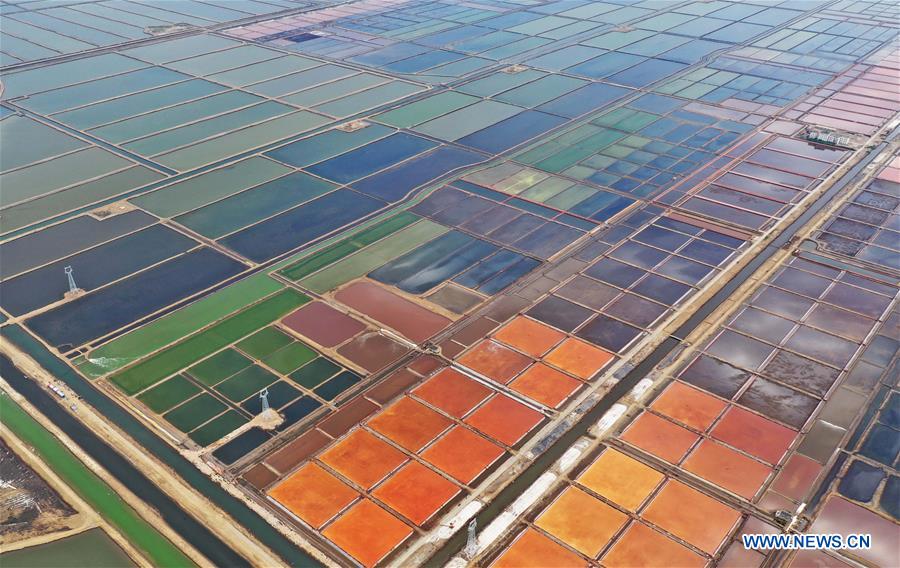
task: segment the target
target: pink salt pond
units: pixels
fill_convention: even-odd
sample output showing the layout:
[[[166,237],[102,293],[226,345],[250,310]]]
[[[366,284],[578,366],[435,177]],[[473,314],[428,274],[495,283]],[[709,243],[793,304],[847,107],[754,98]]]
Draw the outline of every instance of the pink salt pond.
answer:
[[[336,299],[355,310],[397,331],[404,336],[417,343],[423,342],[448,326],[452,322],[447,318],[435,313],[411,301],[401,297],[371,282],[360,281],[351,284],[337,293]]]
[[[322,302],[317,301],[305,305],[283,318],[282,323],[291,330],[325,347],[334,347],[341,344],[363,331],[366,326],[361,322]]]

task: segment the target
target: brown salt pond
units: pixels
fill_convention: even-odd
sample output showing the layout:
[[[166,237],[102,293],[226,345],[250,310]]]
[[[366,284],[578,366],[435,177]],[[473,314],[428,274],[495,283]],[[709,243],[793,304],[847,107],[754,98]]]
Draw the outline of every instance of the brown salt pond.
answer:
[[[351,284],[336,293],[335,298],[349,307],[397,331],[414,342],[421,343],[447,327],[452,322],[447,318],[435,313],[411,301],[401,297],[373,283],[360,281]]]
[[[327,347],[334,347],[340,344],[362,332],[366,326],[362,323],[332,307],[322,302],[315,301],[305,305],[282,319],[282,323],[288,328],[320,345]]]
[[[363,397],[356,397],[351,401],[344,405],[338,410],[320,421],[317,427],[327,434],[335,438],[341,436],[363,420],[378,410],[380,406]]]
[[[447,284],[426,297],[428,300],[441,307],[456,314],[462,314],[470,310],[483,301],[482,297],[460,287]]]
[[[401,344],[376,332],[369,332],[358,336],[338,349],[338,353],[368,372],[373,373],[394,363],[408,353],[409,349]]]
[[[254,466],[247,471],[243,473],[241,477],[258,490],[262,491],[269,485],[278,479],[278,475],[265,465],[261,463]]]

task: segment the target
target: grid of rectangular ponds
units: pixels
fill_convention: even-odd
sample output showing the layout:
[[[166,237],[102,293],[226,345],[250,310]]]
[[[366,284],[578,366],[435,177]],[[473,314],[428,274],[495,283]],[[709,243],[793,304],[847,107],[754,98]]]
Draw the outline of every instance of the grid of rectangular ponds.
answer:
[[[876,178],[863,188],[826,223],[816,238],[824,250],[871,263],[895,273],[900,270],[900,259],[898,259],[898,249],[900,242],[900,183],[881,178]]]
[[[767,523],[736,508],[720,497],[722,491],[768,511],[796,508],[801,503],[819,504],[812,494],[861,412],[866,416],[848,446],[857,458],[843,462],[838,479],[826,478],[835,495],[826,500],[819,521],[849,532],[863,526],[874,534],[890,534],[894,526],[871,510],[898,515],[893,503],[873,497],[877,488],[891,495],[896,489],[896,403],[893,381],[879,382],[887,369],[895,365],[899,344],[891,335],[897,324],[895,305],[899,287],[825,264],[793,257],[765,283],[696,356],[690,358],[673,381],[666,382],[639,413],[572,471],[547,505],[530,514],[495,553],[498,564],[533,555],[548,562],[617,564],[657,559],[698,566],[737,559],[755,565],[765,559],[763,552],[743,550],[739,533],[773,531]],[[862,554],[875,563],[890,556],[890,545],[883,543]],[[795,558],[802,565],[805,552]]]
[[[811,146],[798,140],[778,136],[771,137],[758,147],[749,152],[709,182],[704,181],[692,188],[688,182],[660,196],[659,201],[672,204],[684,210],[711,218],[725,221],[748,230],[762,231],[793,210],[821,180],[826,178],[850,152],[843,150]]]
[[[828,105],[852,103],[874,109],[892,86],[890,4],[839,2],[827,8],[715,1],[663,6],[630,2],[549,1],[525,7],[492,0],[479,4],[367,0],[240,25],[223,33],[197,33],[4,76],[3,129],[38,143],[17,145],[0,175],[17,200],[3,205],[4,233],[127,194],[137,210],[100,218],[81,215],[4,244],[3,313],[24,314],[58,300],[66,283],[50,278],[63,264],[73,263],[88,294],[27,321],[32,329],[64,350],[111,336],[168,305],[199,296],[202,300],[153,321],[162,338],[127,362],[78,357],[86,372],[107,378],[245,477],[361,564],[378,564],[413,535],[421,534],[605,368],[641,340],[740,254],[745,242],[791,212],[849,153],[800,143],[798,124],[769,119],[819,86],[821,95],[784,112],[783,118],[818,124]],[[755,455],[745,436],[726,437],[727,423],[755,424],[782,441],[815,411],[825,380],[846,362],[826,358],[851,350],[870,312],[791,286],[831,278],[830,290],[852,289],[855,300],[890,296],[886,289],[796,260],[766,291],[817,304],[804,317],[746,306],[699,358],[727,367],[731,340],[768,357],[730,394],[690,382],[688,370],[601,456],[613,463],[666,461],[744,499],[773,505],[775,455]],[[649,506],[619,502],[589,476],[573,491],[518,538],[532,555],[544,550],[628,562],[634,550],[660,548],[689,564],[727,553],[740,517],[660,472]],[[236,284],[205,296],[201,290],[284,255],[275,271],[324,297],[313,305],[372,319],[408,338],[391,315],[348,305],[361,284],[435,314],[443,325],[498,295],[499,301],[440,343],[455,372],[419,361],[382,379],[376,371],[407,353],[389,334],[362,331],[332,349],[285,335],[272,325],[307,301],[260,273],[246,300],[235,299]],[[864,192],[878,202],[848,204],[821,234],[846,239],[877,223],[856,257],[878,265],[897,220],[888,200],[894,178],[882,177]],[[2,4],[15,20],[92,26],[90,17],[121,22],[130,4],[91,1],[50,8]],[[313,253],[288,254],[379,213],[442,176],[455,176],[412,208]],[[341,463],[341,452],[376,448],[398,459],[378,476]],[[286,422],[275,432],[245,426],[260,411],[258,389],[266,387]],[[507,295],[500,294],[605,224],[572,259]],[[314,485],[334,500],[329,518],[312,517],[295,489]],[[676,409],[687,399],[723,412],[703,428],[682,422]],[[680,456],[656,456],[644,422],[671,434],[671,445],[697,443]],[[859,447],[868,467],[882,455],[872,449],[892,420],[885,409]],[[236,4],[222,19],[307,5],[280,0]],[[557,518],[584,508],[601,533],[583,537]],[[203,27],[213,3],[180,2],[178,12]],[[822,463],[817,440],[786,458],[786,464]],[[215,241],[244,260],[240,263],[182,234],[184,230]],[[891,115],[867,109],[858,131],[873,132]],[[671,503],[690,502],[710,517],[684,521]],[[136,248],[141,252],[105,271],[98,259]],[[821,322],[829,309],[855,325],[833,330]],[[129,332],[97,350],[128,353]],[[459,452],[479,461],[472,471],[456,470]],[[704,521],[713,526],[711,538],[683,528]],[[180,315],[201,305],[211,309],[189,324]],[[759,334],[789,324],[793,330],[776,340]],[[802,364],[804,375],[795,382],[779,370]],[[262,462],[245,464],[247,454],[265,444]],[[741,470],[741,480],[721,476],[723,463]],[[398,486],[426,492],[412,503]],[[91,46],[121,43],[100,33]],[[144,303],[121,308],[136,293]],[[809,351],[827,339],[827,354]],[[844,497],[866,504],[862,491]],[[422,419],[407,431],[407,414]],[[161,5],[147,18],[165,19]],[[794,402],[779,412],[779,396]],[[172,291],[153,283],[178,281]],[[18,59],[47,56],[38,50]],[[100,321],[112,309],[116,321]]]
[[[589,247],[575,257],[590,264],[573,278],[557,288],[527,311],[528,315],[615,353],[622,353],[675,306],[683,302],[733,258],[735,253],[744,243],[744,239],[722,233],[694,221],[663,216],[640,228],[652,212],[640,211],[614,229],[612,233],[623,241],[601,254]]]
[[[559,135],[548,139],[518,155],[513,159],[536,168],[585,180],[642,198],[650,197],[669,187],[684,175],[697,170],[714,160],[719,152],[754,128],[738,121],[746,115],[737,112],[735,117],[722,119],[702,113],[704,109],[685,110],[686,103],[678,99],[648,94]]]
[[[40,2],[3,1],[0,5],[0,13],[4,18],[4,28],[0,34],[0,67],[153,37],[162,33],[180,31],[185,24],[200,27],[211,26],[286,10],[315,6],[317,2],[297,0],[254,0],[250,2],[236,2],[216,0],[186,0],[179,3],[94,0],[88,2],[74,1]]]
[[[244,478],[291,514],[292,519],[334,541],[360,563],[375,564],[424,526],[484,476],[516,442],[543,419],[539,413],[429,357],[420,357],[361,394],[343,410],[316,422],[313,429],[271,453],[243,473]],[[463,463],[456,458],[461,452],[470,458]],[[305,491],[296,492],[299,483]]]

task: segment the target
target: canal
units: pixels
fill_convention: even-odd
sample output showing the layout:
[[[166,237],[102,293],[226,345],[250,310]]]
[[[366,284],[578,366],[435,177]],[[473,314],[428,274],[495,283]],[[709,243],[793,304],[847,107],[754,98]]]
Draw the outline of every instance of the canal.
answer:
[[[482,509],[476,517],[478,526],[485,527],[498,516],[543,473],[562,456],[564,452],[582,436],[619,400],[624,396],[659,363],[676,349],[686,337],[726,300],[770,258],[783,247],[820,211],[833,200],[853,181],[857,178],[872,161],[888,147],[888,143],[898,135],[898,129],[889,137],[888,141],[869,151],[865,156],[830,187],[802,214],[790,224],[740,270],[726,282],[724,286],[696,310],[689,319],[680,326],[637,365],[613,386],[608,393],[569,430],[558,439]],[[458,554],[466,544],[466,531],[458,531],[426,562],[430,566],[443,566],[454,556]]]
[[[175,471],[182,479],[239,523],[260,542],[280,557],[287,565],[301,567],[319,567],[320,563],[293,543],[244,503],[230,494],[182,456],[170,445],[54,355],[32,336],[18,325],[7,325],[0,329],[0,335],[15,345],[75,392],[79,397],[130,436],[147,451]],[[248,562],[228,547],[210,531],[192,517],[129,462],[76,419],[35,382],[27,377],[6,358],[2,356],[2,375],[7,382],[50,420],[69,435],[84,451],[145,502],[156,508],[167,522],[183,537],[218,566],[246,566]]]

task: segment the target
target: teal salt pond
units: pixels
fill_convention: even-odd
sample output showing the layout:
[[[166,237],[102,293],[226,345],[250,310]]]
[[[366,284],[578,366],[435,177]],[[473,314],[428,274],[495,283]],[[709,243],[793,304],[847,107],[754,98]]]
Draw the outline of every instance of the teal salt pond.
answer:
[[[24,109],[51,116],[56,120],[177,172],[188,170],[283,139],[424,90],[420,85],[321,61],[215,36],[197,35],[54,65],[52,69],[28,70],[5,75],[6,97],[28,96],[19,102]]]
[[[3,159],[0,165],[0,183],[3,187],[3,223],[0,233],[7,233],[72,209],[125,192],[165,178],[162,173],[34,119],[16,114],[0,115],[0,144],[3,148]]]
[[[8,3],[3,6],[4,28],[0,33],[0,41],[4,47],[0,55],[0,65],[4,66],[119,44],[124,42],[152,38],[161,34],[181,31],[181,26],[187,24],[199,27],[219,24],[281,11],[285,9],[309,6],[310,2],[294,0],[259,0],[252,2],[240,3],[223,0],[204,1],[196,0],[184,0],[175,4],[164,3],[151,6],[137,0],[127,0],[113,4],[100,0],[90,0],[73,9],[69,4],[49,3]]]
[[[70,537],[0,555],[0,564],[7,568],[123,568],[137,565],[102,529],[94,528]]]

